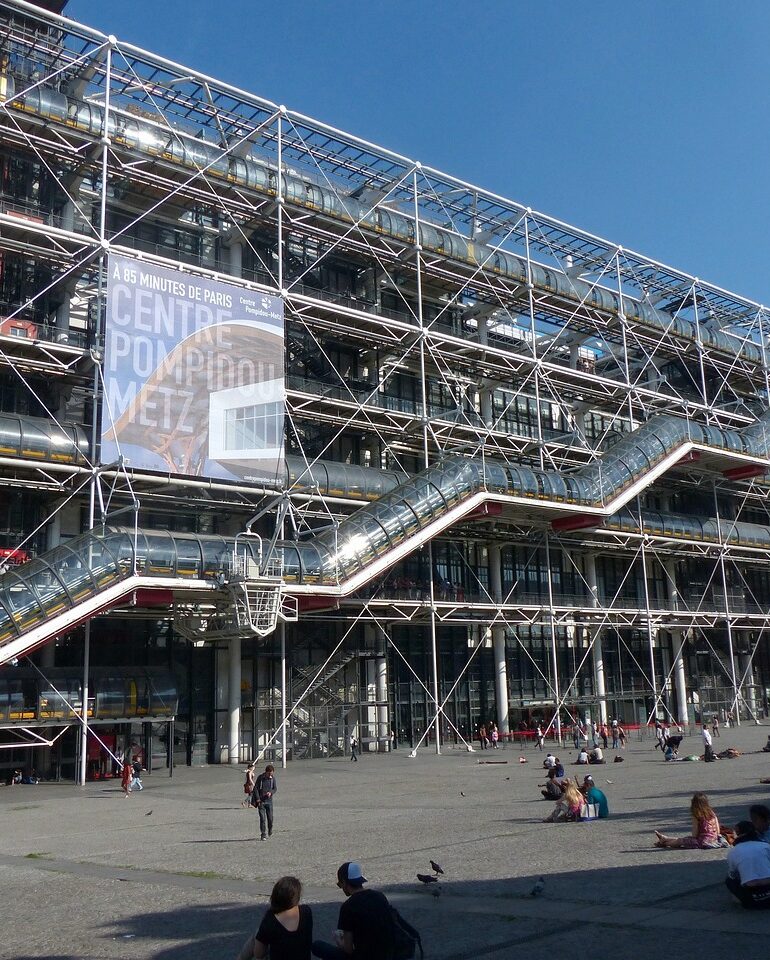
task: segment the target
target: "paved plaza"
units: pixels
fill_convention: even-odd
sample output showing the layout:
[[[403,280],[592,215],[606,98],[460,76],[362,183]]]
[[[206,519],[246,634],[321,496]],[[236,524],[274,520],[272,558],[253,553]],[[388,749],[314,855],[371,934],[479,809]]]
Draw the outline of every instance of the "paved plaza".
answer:
[[[275,878],[294,873],[305,883],[305,900],[313,905],[315,936],[330,938],[341,899],[334,876],[340,861],[359,858],[372,885],[383,889],[422,933],[427,957],[445,960],[541,956],[578,952],[599,960],[665,954],[684,960],[734,956],[747,960],[767,957],[770,916],[743,911],[723,889],[725,851],[663,851],[652,848],[653,830],[689,833],[688,804],[694,790],[705,790],[726,825],[744,816],[750,803],[770,802],[770,788],[757,782],[770,774],[770,754],[757,753],[767,740],[767,726],[723,730],[717,748],[733,745],[747,752],[743,757],[712,764],[663,762],[651,739],[631,741],[622,762],[590,769],[608,795],[612,814],[610,821],[554,825],[541,822],[552,806],[539,798],[541,754],[527,746],[528,764],[519,764],[519,748],[471,753],[452,749],[439,758],[426,747],[414,760],[403,747],[391,755],[365,756],[357,765],[344,760],[298,762],[279,772],[275,836],[259,843],[257,813],[241,807],[243,771],[221,767],[176,769],[172,780],[161,770],[145,778],[145,790],[124,800],[118,782],[93,783],[82,789],[65,783],[0,788],[2,913],[1,958],[216,960],[235,957],[246,936],[256,928]],[[446,871],[440,884],[422,888],[414,875],[429,872],[431,857]],[[570,774],[583,776],[571,744],[559,752]],[[681,754],[700,753],[701,738],[690,736]],[[545,893],[534,899],[528,893],[539,876],[545,876]]]

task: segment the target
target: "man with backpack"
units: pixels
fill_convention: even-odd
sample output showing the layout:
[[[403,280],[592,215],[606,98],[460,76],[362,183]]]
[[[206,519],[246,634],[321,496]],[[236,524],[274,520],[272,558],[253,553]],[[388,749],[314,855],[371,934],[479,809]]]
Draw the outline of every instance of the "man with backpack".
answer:
[[[312,954],[324,960],[407,960],[415,955],[415,949],[418,944],[422,953],[419,935],[389,903],[384,894],[379,891],[363,888],[366,881],[359,863],[353,862],[344,862],[337,871],[337,885],[343,892],[346,898],[340,909],[337,929],[334,933],[335,945],[318,940],[312,943]]]

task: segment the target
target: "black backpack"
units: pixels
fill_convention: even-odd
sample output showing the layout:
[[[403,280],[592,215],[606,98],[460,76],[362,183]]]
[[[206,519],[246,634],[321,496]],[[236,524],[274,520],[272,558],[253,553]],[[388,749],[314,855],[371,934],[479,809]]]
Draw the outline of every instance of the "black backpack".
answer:
[[[405,920],[396,908],[391,905],[390,907],[393,926],[393,960],[412,960],[416,955],[416,950],[419,949],[420,960],[424,957],[420,934],[409,922]]]

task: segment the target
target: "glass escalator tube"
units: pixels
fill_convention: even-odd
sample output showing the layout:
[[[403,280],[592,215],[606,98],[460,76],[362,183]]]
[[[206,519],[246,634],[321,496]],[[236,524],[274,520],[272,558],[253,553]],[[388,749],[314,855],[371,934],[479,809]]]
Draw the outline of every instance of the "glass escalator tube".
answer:
[[[508,477],[504,465],[490,461],[485,461],[483,470],[484,474],[484,486],[488,491],[498,493],[508,493]]]

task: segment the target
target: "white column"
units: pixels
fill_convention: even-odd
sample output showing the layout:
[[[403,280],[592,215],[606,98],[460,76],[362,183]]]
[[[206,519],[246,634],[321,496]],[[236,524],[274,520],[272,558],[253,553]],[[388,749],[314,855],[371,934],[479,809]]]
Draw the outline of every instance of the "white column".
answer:
[[[388,718],[388,708],[387,701],[388,697],[387,678],[387,661],[385,657],[376,657],[376,696],[378,701],[377,714],[378,718],[377,731],[378,743],[377,747],[379,752],[388,752],[390,748],[390,734]]]
[[[241,637],[232,637],[228,646],[229,665],[228,676],[228,704],[229,724],[228,747],[228,763],[237,765],[240,761],[240,724],[241,702]]]
[[[672,652],[676,690],[678,721],[685,728],[689,723],[689,718],[687,704],[687,689],[685,668],[683,656],[686,642],[685,636],[682,630],[671,630]],[[679,599],[675,571],[675,562],[671,559],[666,559],[663,563],[668,585],[669,601],[672,610],[677,610],[679,606]]]
[[[601,630],[592,626],[592,659],[595,693],[598,699],[600,723],[607,723],[608,719],[606,696],[606,683]],[[585,554],[584,565],[586,578],[589,588],[591,605],[597,609],[600,605],[594,553]]]
[[[492,628],[493,650],[495,669],[495,688],[498,728],[501,735],[510,733],[509,716],[509,695],[507,673],[506,646],[506,635],[505,626],[495,624]],[[502,603],[503,598],[501,560],[501,549],[499,545],[494,543],[488,543],[488,558],[490,585],[493,600],[498,604]]]
[[[748,695],[744,697],[744,701],[748,706],[751,716],[755,723],[758,723],[757,714],[757,705],[756,688],[754,684],[752,664],[752,659],[750,654],[739,654],[740,670],[739,677],[744,678],[742,683],[743,691]]]

